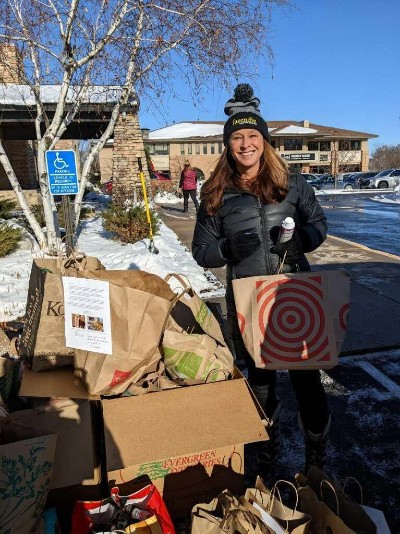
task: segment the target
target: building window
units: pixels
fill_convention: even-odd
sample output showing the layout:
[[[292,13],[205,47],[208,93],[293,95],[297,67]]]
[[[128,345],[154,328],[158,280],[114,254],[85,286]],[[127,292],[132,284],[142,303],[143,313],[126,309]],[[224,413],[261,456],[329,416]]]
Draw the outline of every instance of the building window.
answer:
[[[205,142],[203,145],[203,154],[207,154],[207,145]]]
[[[196,155],[200,155],[200,144],[195,143],[197,144],[195,144],[195,149]]]
[[[192,144],[188,144],[187,147],[189,156],[190,155],[192,155]]]
[[[212,142],[212,144],[210,144],[210,154],[215,154],[215,146]]]
[[[270,143],[270,145],[274,148],[276,148],[276,142],[275,140],[271,140]]]
[[[302,139],[284,139],[284,150],[287,151],[294,151],[298,150],[301,151],[302,149]]]
[[[331,149],[331,145],[330,141],[322,141],[324,142],[320,142],[320,151],[330,151]]]
[[[339,143],[339,151],[357,151],[361,150],[361,141],[357,140],[341,140]]]
[[[319,143],[316,141],[309,141],[308,144],[308,150],[311,151],[318,151],[319,149]]]
[[[149,153],[152,155],[168,155],[169,151],[169,145],[167,144],[149,144],[151,145],[147,145],[149,149]]]
[[[185,146],[184,144],[180,144],[180,154],[183,155],[185,154]]]
[[[218,145],[218,153],[221,154],[222,154],[223,149],[223,145],[222,142],[219,142]]]

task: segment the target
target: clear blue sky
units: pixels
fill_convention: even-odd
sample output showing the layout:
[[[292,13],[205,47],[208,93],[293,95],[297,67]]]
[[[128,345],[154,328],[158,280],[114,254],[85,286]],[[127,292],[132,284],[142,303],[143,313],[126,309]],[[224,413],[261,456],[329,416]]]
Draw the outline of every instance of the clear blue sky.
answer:
[[[293,0],[295,7],[289,10],[275,9],[271,24],[270,42],[274,51],[274,70],[269,70],[250,82],[261,101],[261,112],[266,120],[308,120],[313,123],[377,134],[379,138],[370,142],[371,150],[383,144],[400,145],[400,0]],[[167,99],[155,115],[146,111],[147,101],[142,101],[139,124],[152,130],[177,122],[195,120],[226,120],[223,110],[225,101],[232,96],[225,90],[208,88],[210,95],[199,107],[194,105],[183,85],[182,90],[182,100]],[[232,79],[232,88],[238,82]]]

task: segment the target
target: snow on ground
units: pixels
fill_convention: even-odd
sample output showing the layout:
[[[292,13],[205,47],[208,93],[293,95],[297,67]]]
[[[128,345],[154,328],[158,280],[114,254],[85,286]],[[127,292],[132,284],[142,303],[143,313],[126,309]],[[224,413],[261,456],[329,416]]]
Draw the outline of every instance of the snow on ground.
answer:
[[[78,237],[78,249],[88,255],[97,257],[108,270],[140,269],[164,277],[169,273],[176,273],[186,276],[193,289],[203,297],[208,298],[224,295],[224,289],[221,283],[210,273],[199,267],[186,247],[180,242],[175,233],[161,222],[160,234],[154,237],[154,244],[160,253],[154,254],[149,251],[149,238],[133,244],[124,244],[111,239],[111,234],[103,229],[101,217],[99,213],[109,197],[91,193],[85,200],[86,204],[96,207],[96,215],[92,218],[82,222],[81,231]],[[40,251],[35,246],[31,237],[27,236],[17,251],[4,258],[0,258],[0,321],[9,321],[19,318],[24,314],[27,295],[30,271],[33,258],[41,255]],[[176,195],[163,195],[162,202],[177,202]],[[179,289],[177,284],[174,288]]]

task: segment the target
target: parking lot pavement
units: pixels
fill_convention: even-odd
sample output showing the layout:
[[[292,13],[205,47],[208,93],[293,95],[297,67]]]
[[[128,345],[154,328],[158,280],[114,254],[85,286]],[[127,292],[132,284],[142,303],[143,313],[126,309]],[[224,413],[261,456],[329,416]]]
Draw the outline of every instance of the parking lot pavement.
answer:
[[[308,255],[314,270],[344,269],[350,277],[351,299],[348,327],[339,366],[321,373],[333,418],[326,470],[328,474],[343,481],[348,477],[355,477],[361,484],[366,504],[384,511],[392,534],[400,534],[400,442],[398,434],[400,421],[400,257],[378,251],[338,238],[330,236],[318,250]],[[303,466],[303,437],[297,425],[296,404],[286,371],[278,372],[278,394],[283,404],[283,410],[281,418],[282,452],[277,471],[281,477],[290,480]],[[183,243],[190,249],[196,213],[180,214],[179,208],[167,209],[160,207],[159,212],[162,219],[178,236]],[[212,270],[221,281],[225,280],[225,269]],[[224,312],[224,299],[212,299],[221,303]]]

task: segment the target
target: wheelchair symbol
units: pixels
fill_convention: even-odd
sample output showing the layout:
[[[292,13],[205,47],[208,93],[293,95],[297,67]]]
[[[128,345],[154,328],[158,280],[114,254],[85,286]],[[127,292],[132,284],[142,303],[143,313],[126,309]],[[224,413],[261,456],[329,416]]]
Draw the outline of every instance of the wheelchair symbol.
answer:
[[[59,157],[59,152],[56,152],[56,157],[54,160],[54,167],[59,170],[61,170],[65,168],[68,168],[69,165],[63,159]]]

